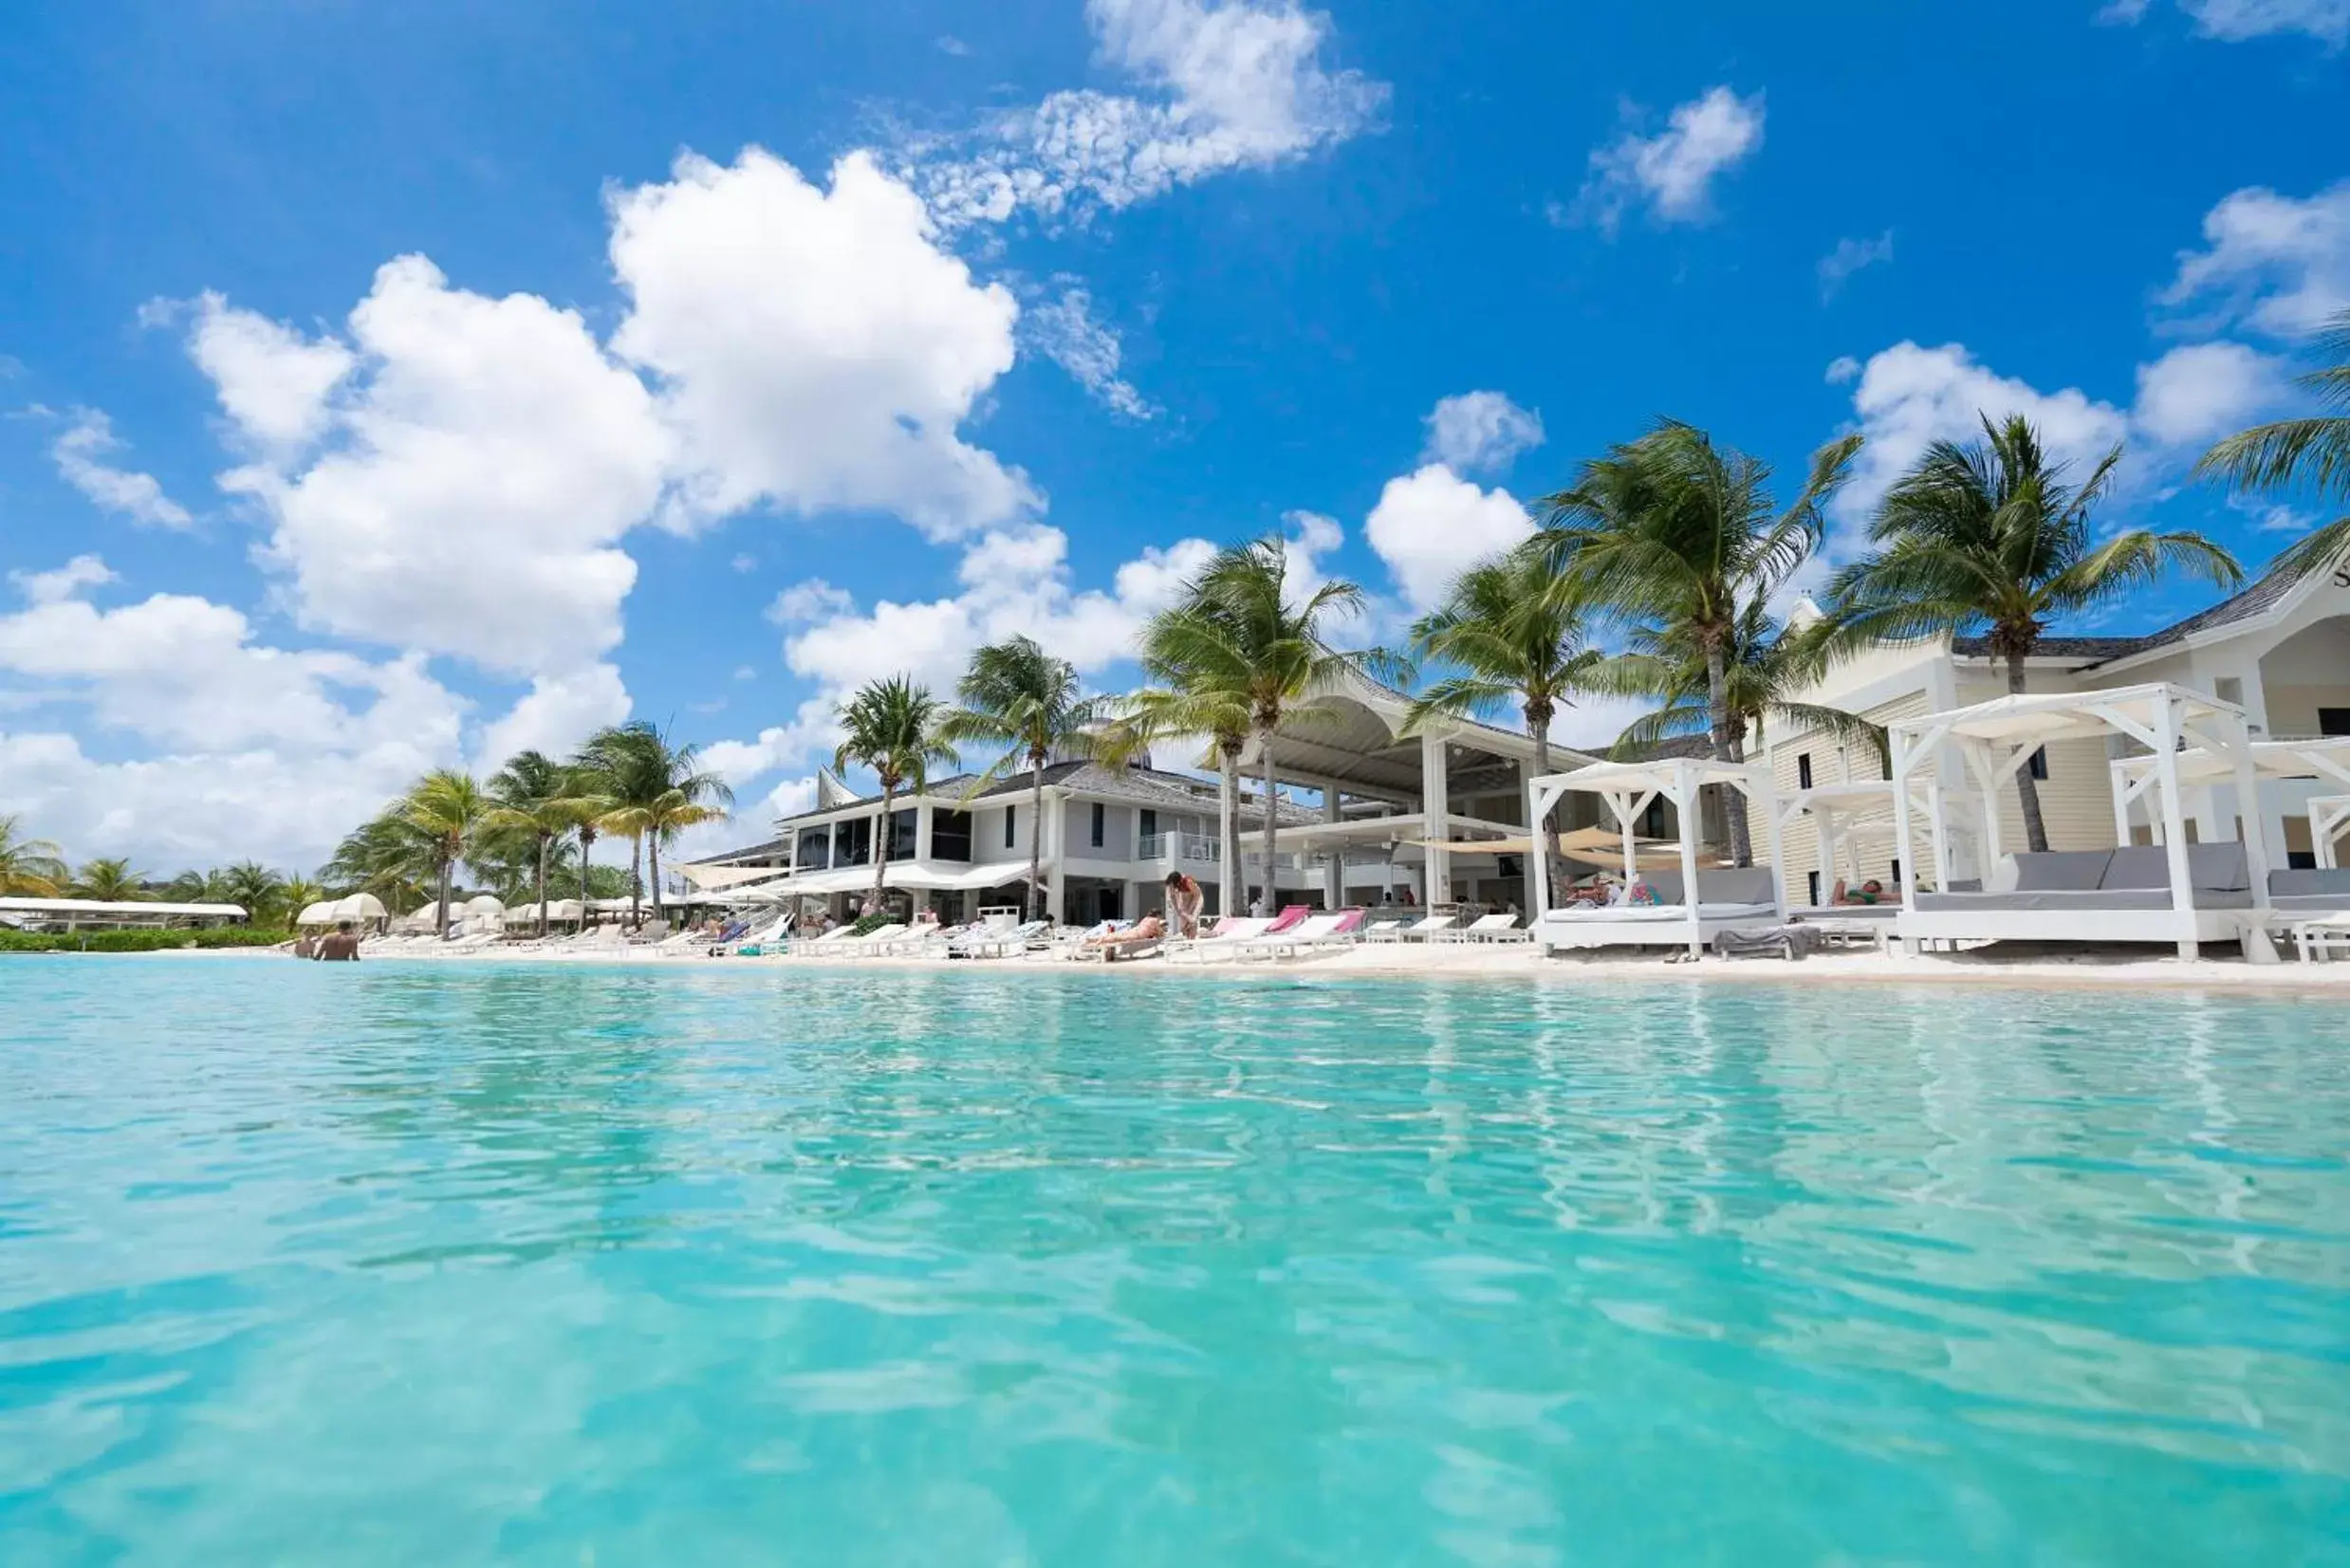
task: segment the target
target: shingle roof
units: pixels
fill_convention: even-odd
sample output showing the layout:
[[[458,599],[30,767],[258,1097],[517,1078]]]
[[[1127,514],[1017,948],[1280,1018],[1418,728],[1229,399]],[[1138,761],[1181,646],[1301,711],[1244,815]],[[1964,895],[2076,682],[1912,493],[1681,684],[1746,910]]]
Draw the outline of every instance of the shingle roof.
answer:
[[[2235,595],[2160,630],[2140,636],[2041,637],[2035,649],[2039,656],[2080,658],[2092,667],[2185,639],[2209,630],[2255,618],[2283,602],[2302,579],[2273,566],[2259,579]],[[1963,656],[1989,657],[1989,640],[1983,637],[1953,638],[1953,653]]]

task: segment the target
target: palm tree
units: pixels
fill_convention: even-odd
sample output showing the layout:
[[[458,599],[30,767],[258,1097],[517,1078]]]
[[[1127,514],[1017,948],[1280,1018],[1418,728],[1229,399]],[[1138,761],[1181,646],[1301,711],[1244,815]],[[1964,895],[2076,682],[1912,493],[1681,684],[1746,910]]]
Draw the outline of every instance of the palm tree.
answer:
[[[1194,671],[1211,689],[1245,695],[1250,729],[1258,744],[1265,785],[1263,839],[1265,902],[1274,899],[1278,821],[1276,737],[1285,721],[1321,712],[1329,688],[1347,671],[1396,671],[1402,662],[1382,651],[1339,652],[1326,636],[1331,619],[1360,611],[1366,600],[1359,584],[1332,579],[1299,598],[1289,579],[1287,549],[1278,537],[1225,549],[1212,560],[1191,592],[1195,612],[1170,624],[1166,652],[1175,667]]]
[[[1800,569],[1824,533],[1824,505],[1845,480],[1861,437],[1846,436],[1815,452],[1805,484],[1789,506],[1777,511],[1767,488],[1772,470],[1760,459],[1714,444],[1703,431],[1666,419],[1647,434],[1585,464],[1572,488],[1536,502],[1545,526],[1529,545],[1560,569],[1564,588],[1627,624],[1662,627],[1697,648],[1706,669],[1711,747],[1716,760],[1733,761],[1728,672],[1730,641],[1751,603],[1769,600]],[[1725,801],[1733,861],[1751,864],[1751,845],[1743,795],[1731,789]]]
[[[423,901],[423,889],[436,876],[436,858],[431,836],[406,816],[404,801],[396,802],[345,837],[321,870],[321,878],[330,890],[342,893],[364,892],[374,895],[391,908],[408,913]]]
[[[1559,710],[1606,658],[1586,640],[1586,609],[1543,552],[1522,551],[1471,567],[1455,581],[1442,605],[1418,619],[1411,629],[1415,654],[1455,672],[1432,683],[1407,710],[1403,732],[1419,732],[1439,718],[1491,717],[1515,704],[1533,744],[1533,774],[1550,773],[1550,727]],[[1561,883],[1559,835],[1554,821],[1544,822],[1544,856],[1555,886]]]
[[[898,788],[909,785],[916,795],[926,790],[929,766],[934,762],[953,766],[959,761],[953,748],[938,739],[934,729],[941,705],[925,690],[902,675],[868,684],[837,710],[845,735],[835,755],[836,770],[860,763],[874,771],[882,788],[881,811],[876,839],[874,897],[877,906],[882,896],[893,832],[892,803]]]
[[[325,890],[320,883],[308,877],[296,874],[286,878],[278,890],[279,896],[289,922],[310,905],[322,901],[325,896]]]
[[[147,897],[145,874],[134,870],[126,858],[109,858],[86,861],[73,880],[73,893],[76,897],[108,902],[141,901]]]
[[[1104,737],[1104,750],[1120,762],[1155,739],[1208,736],[1219,766],[1220,913],[1237,913],[1247,885],[1240,854],[1239,788],[1241,760],[1253,719],[1247,687],[1228,677],[1234,667],[1229,661],[1189,665],[1186,653],[1203,637],[1213,639],[1212,629],[1193,624],[1213,611],[1198,600],[1195,588],[1191,599],[1156,614],[1145,625],[1138,639],[1139,663],[1153,684],[1116,700],[1117,721]]]
[[[660,845],[673,842],[683,828],[724,817],[733,802],[731,791],[719,775],[700,770],[696,747],[674,744],[651,723],[637,721],[600,731],[587,742],[580,760],[591,775],[591,790],[584,798],[596,802],[598,826],[632,837],[631,924],[640,926],[639,884],[636,876],[639,852],[649,849],[654,908],[661,908],[658,859]]]
[[[993,784],[1011,777],[1025,762],[1031,774],[1031,855],[1028,880],[1028,913],[1034,919],[1043,906],[1041,853],[1044,831],[1044,769],[1056,753],[1084,755],[1099,748],[1093,729],[1108,715],[1106,704],[1082,698],[1076,669],[1023,635],[976,650],[956,692],[961,704],[938,717],[934,734],[941,746],[975,744],[1006,747],[1005,752],[964,794],[967,802]]]
[[[246,909],[250,922],[255,925],[268,925],[272,913],[284,898],[285,878],[279,874],[254,861],[248,860],[229,866],[223,875],[228,900]]]
[[[467,772],[442,768],[430,773],[413,786],[398,809],[400,817],[429,843],[436,884],[436,935],[447,932],[452,870],[468,854],[490,807],[477,782]]]
[[[1841,709],[1801,701],[1797,693],[1816,683],[1823,670],[1824,635],[1783,626],[1759,600],[1750,604],[1730,642],[1726,672],[1733,760],[1748,760],[1749,738],[1759,743],[1769,727],[1823,731],[1847,746],[1868,749],[1884,761],[1887,737],[1882,728]],[[1643,626],[1629,634],[1626,650],[1594,667],[1586,676],[1587,689],[1606,695],[1648,699],[1659,705],[1621,730],[1612,751],[1620,758],[1641,752],[1676,736],[1708,733],[1712,723],[1708,673],[1700,649],[1662,629]]]
[[[2106,604],[2155,581],[2166,567],[2178,566],[2230,588],[2241,581],[2241,569],[2227,550],[2197,533],[2135,529],[2096,544],[2088,521],[2122,453],[2116,446],[2077,488],[2064,482],[2064,464],[2050,461],[2029,421],[2017,415],[1997,425],[1985,416],[1982,444],[1935,443],[1885,496],[1871,526],[1875,554],[1840,571],[1830,587],[1832,624],[1822,644],[1830,655],[1886,640],[1910,640],[1970,627],[1985,628],[1991,654],[2005,662],[2010,693],[2026,691],[2026,664],[2051,620]],[[2015,780],[2029,849],[2045,853],[2048,844],[2036,785],[2028,768],[2019,768]]]
[[[2259,426],[2218,442],[2195,466],[2197,474],[2219,476],[2243,491],[2276,492],[2309,487],[2322,501],[2350,503],[2350,309],[2334,316],[2314,343],[2327,364],[2299,378],[2299,384],[2314,394],[2330,414]],[[2330,565],[2350,580],[2350,515],[2319,527],[2278,556],[2271,567],[2300,579]]]
[[[20,816],[0,814],[0,895],[55,897],[68,875],[59,846],[46,839],[17,838]]]
[[[510,758],[490,782],[488,792],[492,804],[483,820],[486,829],[526,835],[534,855],[539,934],[544,937],[547,924],[549,859],[552,850],[567,834],[583,825],[595,804],[575,795],[576,772],[534,749],[527,749]]]

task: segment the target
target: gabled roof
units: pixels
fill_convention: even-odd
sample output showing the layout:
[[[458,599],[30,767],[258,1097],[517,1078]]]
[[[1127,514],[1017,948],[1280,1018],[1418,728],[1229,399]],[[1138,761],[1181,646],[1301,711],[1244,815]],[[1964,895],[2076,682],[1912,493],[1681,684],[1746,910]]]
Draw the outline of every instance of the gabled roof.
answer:
[[[2051,636],[2039,639],[2034,656],[2081,659],[2085,669],[2133,656],[2239,622],[2248,621],[2277,609],[2305,584],[2315,584],[2321,574],[2300,577],[2272,565],[2258,580],[2230,598],[2151,634],[2135,636]],[[1958,656],[1989,657],[1989,639],[1984,637],[1953,638],[1952,651]]]

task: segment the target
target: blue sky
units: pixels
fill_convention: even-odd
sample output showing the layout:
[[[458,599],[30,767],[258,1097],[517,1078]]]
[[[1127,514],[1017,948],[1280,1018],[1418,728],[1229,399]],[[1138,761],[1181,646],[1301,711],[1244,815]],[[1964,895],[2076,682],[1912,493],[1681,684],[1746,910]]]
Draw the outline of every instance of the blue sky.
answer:
[[[2289,407],[2296,340],[2350,296],[2350,164],[2341,134],[2350,0],[1989,0],[1971,8],[1360,4],[1222,0],[621,4],[95,0],[0,21],[0,807],[81,856],[125,852],[153,871],[249,854],[304,867],[410,776],[643,715],[706,745],[744,801],[743,833],[804,796],[841,690],[904,668],[947,686],[974,638],[1030,631],[1114,687],[1127,636],[1214,544],[1281,530],[1308,572],[1354,576],[1376,595],[1365,635],[1391,636],[1453,570],[1525,528],[1520,506],[1659,414],[1694,421],[1788,471],[1842,430],[1870,437],[1829,554],[1848,553],[1871,498],[1925,442],[2020,408],[2067,454],[2130,453],[2108,520],[2205,527],[2257,563],[2311,520],[2182,486],[2211,436]],[[2112,617],[2111,630],[2157,622],[2203,597],[2184,583]],[[1565,722],[1566,739],[1605,739],[1622,713],[1595,708]]]

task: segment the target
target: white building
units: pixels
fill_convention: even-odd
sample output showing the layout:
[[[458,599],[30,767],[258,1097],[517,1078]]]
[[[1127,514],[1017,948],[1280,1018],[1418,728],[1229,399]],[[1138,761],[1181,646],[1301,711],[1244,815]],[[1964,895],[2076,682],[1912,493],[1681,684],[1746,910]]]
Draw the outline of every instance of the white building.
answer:
[[[2031,693],[2065,693],[2168,681],[2243,708],[2255,742],[2350,735],[2350,561],[2293,582],[2270,574],[2217,605],[2145,636],[2045,636],[2026,669]],[[1881,723],[1962,708],[2008,693],[2008,673],[1980,638],[1944,638],[1881,646],[1836,670],[1800,700],[1843,710]],[[2052,850],[2119,848],[2111,765],[2120,753],[2108,742],[2089,739],[2051,744],[2031,766]],[[1850,747],[1823,731],[1767,735],[1767,755],[1780,791],[1885,776],[1881,760],[1866,747]],[[2257,785],[2255,810],[2275,865],[2306,868],[2318,863],[2308,821],[2309,799],[2344,793],[2341,780],[2266,778]],[[1786,847],[1791,897],[1826,893],[1835,874],[1820,867],[1817,839],[1808,822],[1790,827]],[[2191,833],[2205,841],[2234,838],[2234,787],[2222,784],[2196,791]],[[1998,800],[2001,842],[2011,850],[2025,843],[2017,793],[2008,787]],[[1863,875],[1894,878],[1890,834],[1861,850]],[[2132,842],[2152,842],[2153,827],[2141,804],[2132,812]],[[1945,765],[1944,783],[1956,790],[1969,787],[1954,758]],[[1980,866],[1952,876],[1980,876]]]

